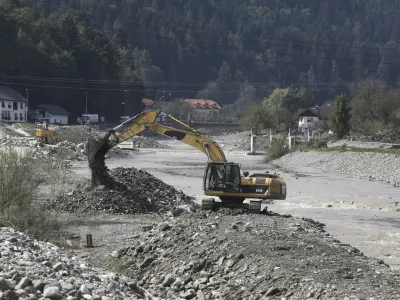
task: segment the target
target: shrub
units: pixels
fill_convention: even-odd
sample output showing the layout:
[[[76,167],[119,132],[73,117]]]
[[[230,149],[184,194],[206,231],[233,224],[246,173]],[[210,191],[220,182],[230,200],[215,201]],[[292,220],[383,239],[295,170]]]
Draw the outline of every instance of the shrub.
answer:
[[[52,231],[58,226],[50,216],[49,212],[43,211],[36,201],[38,189],[37,184],[37,180],[32,160],[27,156],[22,155],[16,150],[10,148],[8,149],[0,149],[0,220],[2,225],[9,226],[21,231],[26,232],[39,239],[47,239]]]
[[[287,144],[287,136],[283,136],[279,137],[274,137],[270,143],[265,158],[266,162],[269,162],[275,159],[277,159],[289,153],[289,148]]]

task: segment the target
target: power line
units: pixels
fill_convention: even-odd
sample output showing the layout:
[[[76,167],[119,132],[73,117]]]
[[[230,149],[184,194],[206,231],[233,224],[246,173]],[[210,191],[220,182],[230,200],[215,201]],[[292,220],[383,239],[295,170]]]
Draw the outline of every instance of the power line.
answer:
[[[141,91],[156,92],[160,90],[158,89],[151,90],[135,89],[113,89],[93,88],[89,88],[73,87],[54,85],[46,85],[32,84],[28,84],[8,83],[0,81],[0,84],[7,85],[30,86],[35,87],[39,87],[59,89],[82,90],[89,91],[87,90],[102,91],[107,91],[124,92],[125,90],[129,92],[137,92]],[[194,92],[198,92],[198,90],[168,90],[168,92],[173,93],[181,93]],[[343,90],[347,89],[345,84],[343,87],[332,87],[320,88],[320,90],[327,90],[332,89],[339,90]],[[263,86],[268,87],[276,87],[280,85],[278,84],[263,84]],[[218,91],[218,93],[235,93],[238,91]],[[312,86],[314,87],[318,87],[318,83],[317,83]]]

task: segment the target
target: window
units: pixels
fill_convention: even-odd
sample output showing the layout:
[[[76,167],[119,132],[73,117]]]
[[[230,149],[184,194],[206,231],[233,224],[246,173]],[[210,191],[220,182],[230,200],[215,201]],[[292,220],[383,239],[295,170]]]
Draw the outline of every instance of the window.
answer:
[[[13,110],[18,110],[18,103],[14,101],[13,104]]]
[[[23,120],[23,115],[24,114],[20,113],[20,120]]]
[[[20,103],[20,109],[23,109],[24,108],[23,104],[25,103],[21,102]]]
[[[15,113],[15,118],[13,119],[18,120],[18,115],[19,114]]]
[[[5,108],[5,103],[6,102],[2,101],[2,107]]]

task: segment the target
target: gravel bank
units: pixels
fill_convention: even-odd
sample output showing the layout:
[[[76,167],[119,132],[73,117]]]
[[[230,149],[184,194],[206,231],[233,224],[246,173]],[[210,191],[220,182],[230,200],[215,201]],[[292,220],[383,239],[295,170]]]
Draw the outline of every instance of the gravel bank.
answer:
[[[47,243],[34,240],[23,234],[7,227],[0,227],[0,299],[9,300],[41,299],[64,300],[87,299],[100,300],[123,299],[149,299],[144,290],[139,287],[129,278],[119,276],[103,269],[99,269],[76,257],[62,252],[57,246]]]
[[[396,187],[400,187],[400,157],[396,155],[367,152],[342,152],[336,151],[328,152],[310,151],[304,152],[296,151],[273,161],[273,164],[282,167],[310,167],[333,173],[344,174],[372,180],[384,181],[391,184]]]
[[[329,147],[340,147],[344,145],[348,147],[361,148],[370,148],[368,149],[377,148],[389,149],[396,145],[392,143],[374,142],[354,141],[346,140],[336,140],[338,141],[330,142],[326,145]]]
[[[158,223],[142,226],[129,247],[114,252],[115,261],[126,274],[155,296],[165,299],[337,299],[398,299],[399,274],[391,271],[382,261],[365,257],[360,251],[348,245],[340,243],[324,231],[323,224],[307,219],[292,218],[271,213],[259,215],[250,215],[241,211],[221,210],[216,212],[185,214],[175,218],[166,218]]]
[[[211,138],[215,140],[219,144],[223,150],[230,151],[251,151],[251,144],[250,131],[244,131],[246,132],[241,132],[228,134],[224,135],[212,136]],[[266,135],[258,135],[256,138],[256,151],[265,151],[269,144],[269,137]]]

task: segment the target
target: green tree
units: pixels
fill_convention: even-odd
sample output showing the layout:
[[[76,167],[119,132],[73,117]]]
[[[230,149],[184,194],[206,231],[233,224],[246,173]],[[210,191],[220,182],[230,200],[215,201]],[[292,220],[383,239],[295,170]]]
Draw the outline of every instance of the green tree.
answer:
[[[243,130],[249,130],[252,128],[256,131],[258,132],[264,129],[270,128],[272,125],[270,115],[266,107],[262,104],[254,104],[246,109],[244,114],[241,118],[240,121],[240,125]]]
[[[177,118],[185,120],[188,118],[190,111],[191,113],[190,105],[182,101],[171,101],[173,102],[168,102],[165,109],[165,113],[170,114],[174,117]]]
[[[336,96],[334,102],[333,106],[332,111],[329,117],[330,128],[338,138],[342,138],[350,132],[350,117],[351,119],[350,108],[347,102],[347,97],[344,93],[340,95]]]

